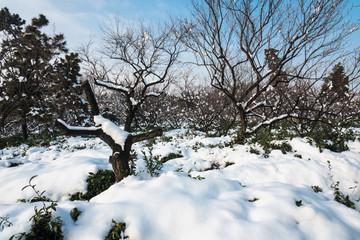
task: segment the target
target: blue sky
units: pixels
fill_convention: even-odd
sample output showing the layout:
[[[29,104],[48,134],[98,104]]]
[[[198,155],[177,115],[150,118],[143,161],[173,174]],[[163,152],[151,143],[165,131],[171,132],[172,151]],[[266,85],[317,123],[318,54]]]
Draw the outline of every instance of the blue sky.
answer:
[[[21,17],[28,21],[33,17],[38,16],[39,13],[46,15],[50,21],[50,25],[48,31],[53,32],[54,28],[56,33],[64,33],[70,49],[74,50],[83,43],[89,41],[90,36],[101,37],[100,25],[104,23],[111,23],[117,13],[126,23],[130,24],[140,18],[145,21],[157,22],[165,18],[169,15],[182,15],[188,13],[187,5],[191,5],[191,0],[0,0],[0,7],[8,7],[11,13],[19,13]],[[350,4],[359,5],[359,7],[354,8],[352,16],[360,20],[360,0],[351,0]],[[358,44],[360,40],[360,30],[357,30],[352,38],[353,44]]]
[[[0,0],[0,7],[8,7],[11,13],[17,13],[23,18],[29,22],[34,17],[41,13],[45,15],[51,21],[48,30],[52,32],[55,27],[55,33],[64,33],[70,49],[73,50],[81,44],[88,41],[92,35],[100,37],[100,25],[104,23],[111,23],[117,13],[125,21],[131,22],[140,18],[145,21],[150,21],[157,22],[171,14],[176,14],[178,15],[187,13],[187,6],[192,1],[188,0]]]

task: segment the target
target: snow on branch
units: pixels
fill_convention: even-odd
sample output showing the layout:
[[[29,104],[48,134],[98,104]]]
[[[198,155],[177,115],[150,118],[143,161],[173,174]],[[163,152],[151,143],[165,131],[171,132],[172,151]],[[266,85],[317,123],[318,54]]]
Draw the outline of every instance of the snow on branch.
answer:
[[[150,92],[146,94],[146,96],[150,96],[159,97],[161,94],[162,93]]]
[[[96,84],[102,86],[103,86],[109,89],[116,90],[127,93],[131,92],[130,91],[130,89],[125,87],[114,84],[109,82],[105,82],[100,80],[96,80],[95,83]]]
[[[57,119],[55,123],[55,124],[59,129],[63,130],[66,134],[71,135],[94,135],[98,136],[100,134],[101,130],[101,128],[92,126],[93,127],[76,127],[68,125],[67,123],[60,119]]]
[[[274,105],[270,104],[265,101],[261,101],[263,102],[259,102],[257,103],[253,106],[248,109],[247,112],[252,112],[256,109],[260,107],[274,107]]]
[[[280,120],[292,117],[297,117],[297,114],[282,114],[282,115],[275,117],[266,121],[264,121],[255,126],[253,129],[249,130],[246,131],[246,133],[250,134],[254,133],[260,129],[261,127],[266,126],[267,126]]]
[[[95,125],[101,127],[102,131],[113,139],[114,142],[122,147],[122,149],[125,149],[125,143],[129,135],[129,133],[123,130],[111,121],[105,118],[100,115],[95,115],[94,118]]]

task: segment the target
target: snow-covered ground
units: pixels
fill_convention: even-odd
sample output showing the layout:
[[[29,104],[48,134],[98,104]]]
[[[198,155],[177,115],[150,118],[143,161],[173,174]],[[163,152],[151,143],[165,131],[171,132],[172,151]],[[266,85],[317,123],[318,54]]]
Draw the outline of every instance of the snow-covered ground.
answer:
[[[165,133],[164,138],[158,138],[153,147],[153,155],[166,156],[170,153],[179,153],[183,156],[164,163],[162,171],[158,177],[151,177],[146,171],[142,151],[149,152],[146,142],[138,143],[132,146],[138,154],[137,175],[128,177],[89,201],[69,201],[70,195],[77,192],[85,192],[88,173],[103,169],[112,169],[107,160],[112,150],[98,138],[90,139],[76,137],[66,138],[49,147],[28,147],[24,145],[19,147],[0,150],[0,217],[7,216],[12,225],[0,228],[0,239],[7,239],[14,234],[30,230],[31,224],[29,219],[34,213],[34,206],[41,207],[41,203],[27,203],[17,202],[18,199],[28,199],[34,196],[34,192],[29,188],[22,190],[32,176],[38,175],[33,181],[39,191],[46,190],[45,196],[59,202],[53,217],[61,216],[65,239],[104,239],[111,227],[113,220],[126,223],[126,235],[135,240],[150,239],[158,240],[187,239],[205,240],[218,239],[287,239],[360,239],[360,141],[349,142],[350,151],[335,153],[325,149],[321,154],[316,147],[309,144],[305,139],[295,138],[289,142],[293,148],[292,152],[284,154],[279,150],[273,150],[266,159],[259,147],[246,145],[224,146],[224,142],[230,142],[230,137],[216,138],[208,138],[199,133],[191,134],[186,130],[176,130]],[[334,184],[339,181],[340,191],[355,203],[356,211],[334,200]],[[75,223],[68,213],[75,207],[83,212]],[[260,150],[259,155],[250,152],[250,147]],[[11,163],[24,163],[15,167],[9,167]],[[323,190],[316,193],[313,188]]]

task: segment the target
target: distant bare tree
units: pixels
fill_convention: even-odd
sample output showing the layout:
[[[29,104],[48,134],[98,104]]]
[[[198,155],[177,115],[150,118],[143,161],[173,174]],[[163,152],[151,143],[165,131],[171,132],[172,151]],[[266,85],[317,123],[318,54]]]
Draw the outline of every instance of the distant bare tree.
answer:
[[[346,1],[338,0],[296,0],[292,1],[276,0],[204,0],[192,2],[193,9],[191,18],[182,20],[181,28],[188,33],[185,43],[195,54],[197,64],[204,67],[207,71],[212,86],[220,90],[230,99],[240,118],[241,132],[245,134],[252,134],[262,127],[272,124],[279,120],[291,117],[297,117],[302,103],[305,99],[303,95],[314,88],[328,74],[330,66],[344,57],[348,57],[352,50],[348,52],[344,42],[350,34],[354,26],[346,20]],[[256,122],[250,126],[249,121]]]
[[[174,67],[183,49],[181,42],[182,34],[175,31],[174,26],[163,25],[159,25],[156,30],[142,23],[137,26],[132,26],[124,27],[117,17],[113,26],[107,26],[103,27],[104,43],[100,51],[96,53],[98,58],[90,50],[89,45],[84,47],[81,52],[83,59],[87,64],[86,68],[89,74],[93,76],[96,85],[118,92],[122,99],[123,106],[125,109],[125,121],[124,131],[131,131],[131,125],[139,108],[148,98],[155,97],[159,97],[169,85],[174,77],[175,68]]]

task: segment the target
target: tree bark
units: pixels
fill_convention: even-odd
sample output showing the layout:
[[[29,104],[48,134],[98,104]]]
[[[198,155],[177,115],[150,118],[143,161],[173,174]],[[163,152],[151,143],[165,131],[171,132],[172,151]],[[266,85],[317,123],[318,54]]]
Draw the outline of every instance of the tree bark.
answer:
[[[135,115],[131,112],[132,113],[127,114],[124,126],[124,131],[131,132],[131,124],[133,120],[134,116],[132,115]]]
[[[120,149],[122,148],[118,145],[117,145],[113,148],[112,149],[113,153],[112,154],[109,158],[109,162],[111,163],[115,176],[116,181],[118,182],[122,180],[124,178],[130,175],[130,169],[129,165],[130,153],[132,144],[129,137],[128,138],[125,143],[124,149]]]
[[[27,127],[26,118],[21,125],[22,133],[24,141],[25,140],[29,139],[28,138],[28,131]]]
[[[82,83],[82,87],[84,91],[88,102],[90,106],[90,112],[92,117],[96,115],[99,115],[100,111],[99,110],[98,104],[96,100],[96,98],[94,94],[91,86],[89,82],[90,81],[85,81]]]
[[[244,135],[246,134],[247,127],[246,114],[244,109],[243,108],[243,107],[238,106],[234,105],[237,107],[239,114],[240,121],[241,127],[241,134]]]

